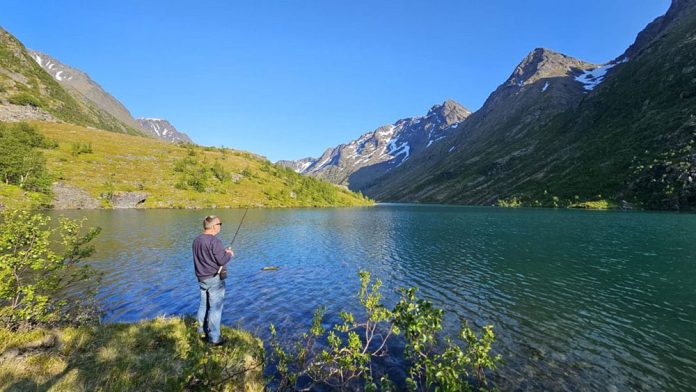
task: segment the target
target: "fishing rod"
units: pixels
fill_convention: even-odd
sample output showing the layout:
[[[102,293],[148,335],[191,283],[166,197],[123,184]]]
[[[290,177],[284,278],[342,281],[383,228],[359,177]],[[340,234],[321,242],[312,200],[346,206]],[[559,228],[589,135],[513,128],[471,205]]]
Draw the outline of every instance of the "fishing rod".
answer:
[[[231,242],[230,243],[230,249],[233,244],[235,240],[244,221],[246,215],[248,211],[248,207],[247,207],[238,226],[236,231]]]
[[[247,206],[244,213],[231,242],[228,248],[231,249],[232,246],[237,236],[244,221],[246,215],[248,211],[248,207]],[[224,279],[225,278],[227,274],[226,270],[224,266],[220,266],[217,273],[220,277]]]

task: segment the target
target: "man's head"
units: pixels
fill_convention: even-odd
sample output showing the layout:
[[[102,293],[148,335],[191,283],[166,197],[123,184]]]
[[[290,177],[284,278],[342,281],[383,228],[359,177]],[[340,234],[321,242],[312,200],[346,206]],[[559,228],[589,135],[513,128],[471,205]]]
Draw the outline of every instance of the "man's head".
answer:
[[[215,235],[219,233],[221,229],[222,223],[218,217],[214,215],[210,215],[205,218],[203,222],[204,233],[211,234]]]

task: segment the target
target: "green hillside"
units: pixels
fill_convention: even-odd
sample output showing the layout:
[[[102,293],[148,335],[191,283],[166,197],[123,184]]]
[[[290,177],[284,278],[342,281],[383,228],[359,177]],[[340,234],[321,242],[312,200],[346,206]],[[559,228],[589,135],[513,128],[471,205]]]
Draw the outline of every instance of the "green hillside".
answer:
[[[0,28],[0,105],[4,102],[16,105],[38,108],[63,121],[84,126],[91,126],[106,130],[137,135],[142,135],[142,132],[124,124],[108,113],[99,109],[93,104],[86,100],[79,100],[66,90],[33,60],[23,44],[8,32]]]
[[[696,13],[693,9],[636,57],[617,67],[615,72],[576,108],[558,117],[548,126],[540,129],[539,156],[557,158],[552,160],[520,160],[519,165],[530,176],[530,180],[519,184],[506,192],[508,196],[516,196],[531,203],[537,200],[549,205],[551,194],[566,203],[582,200],[607,198],[616,201],[624,200],[647,208],[662,209],[688,209],[696,207],[696,188],[693,182],[696,178],[696,156],[692,149],[696,140]],[[543,177],[533,178],[534,173],[544,173]]]
[[[53,180],[78,191],[83,190],[101,207],[110,208],[112,198],[124,192],[144,192],[148,198],[137,207],[149,208],[260,207],[318,207],[372,205],[372,201],[362,196],[330,183],[302,176],[289,169],[274,165],[264,158],[245,152],[222,148],[177,145],[152,139],[86,128],[70,124],[60,124],[45,122],[35,122],[31,124],[50,140],[56,142],[57,147],[42,150],[48,170]],[[40,193],[26,191],[14,185],[1,184],[0,189],[0,203],[9,206],[26,207],[33,204],[51,204],[50,199]]]

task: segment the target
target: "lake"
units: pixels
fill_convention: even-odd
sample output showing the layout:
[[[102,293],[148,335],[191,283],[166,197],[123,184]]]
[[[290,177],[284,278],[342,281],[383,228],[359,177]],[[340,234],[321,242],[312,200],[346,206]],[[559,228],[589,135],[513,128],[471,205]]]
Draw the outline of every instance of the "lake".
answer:
[[[564,390],[687,390],[696,388],[696,215],[672,213],[567,210],[413,205],[380,205],[369,208],[314,209],[250,209],[234,246],[237,255],[229,267],[223,324],[240,327],[267,339],[269,323],[274,323],[284,337],[308,327],[314,308],[325,304],[333,317],[342,309],[355,310],[359,269],[365,269],[384,282],[385,304],[393,306],[399,287],[419,286],[419,294],[447,311],[446,326],[454,336],[459,316],[476,326],[493,324],[497,339],[493,349],[505,358],[494,380],[501,389]],[[95,267],[106,274],[97,296],[106,309],[105,322],[133,321],[165,314],[195,314],[199,296],[190,254],[190,242],[201,230],[201,221],[209,212],[219,215],[224,223],[220,238],[229,243],[243,210],[115,210],[52,212],[56,215],[87,218],[89,224],[104,228],[96,242]],[[261,272],[262,266],[279,265],[279,271]]]

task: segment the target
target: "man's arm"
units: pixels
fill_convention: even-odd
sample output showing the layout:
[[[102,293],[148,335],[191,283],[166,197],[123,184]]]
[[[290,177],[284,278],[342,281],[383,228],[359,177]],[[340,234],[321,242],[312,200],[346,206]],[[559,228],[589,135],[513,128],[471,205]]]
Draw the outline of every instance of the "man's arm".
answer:
[[[217,237],[213,243],[213,254],[218,265],[222,266],[226,265],[234,254],[231,249],[225,248],[221,241]]]

